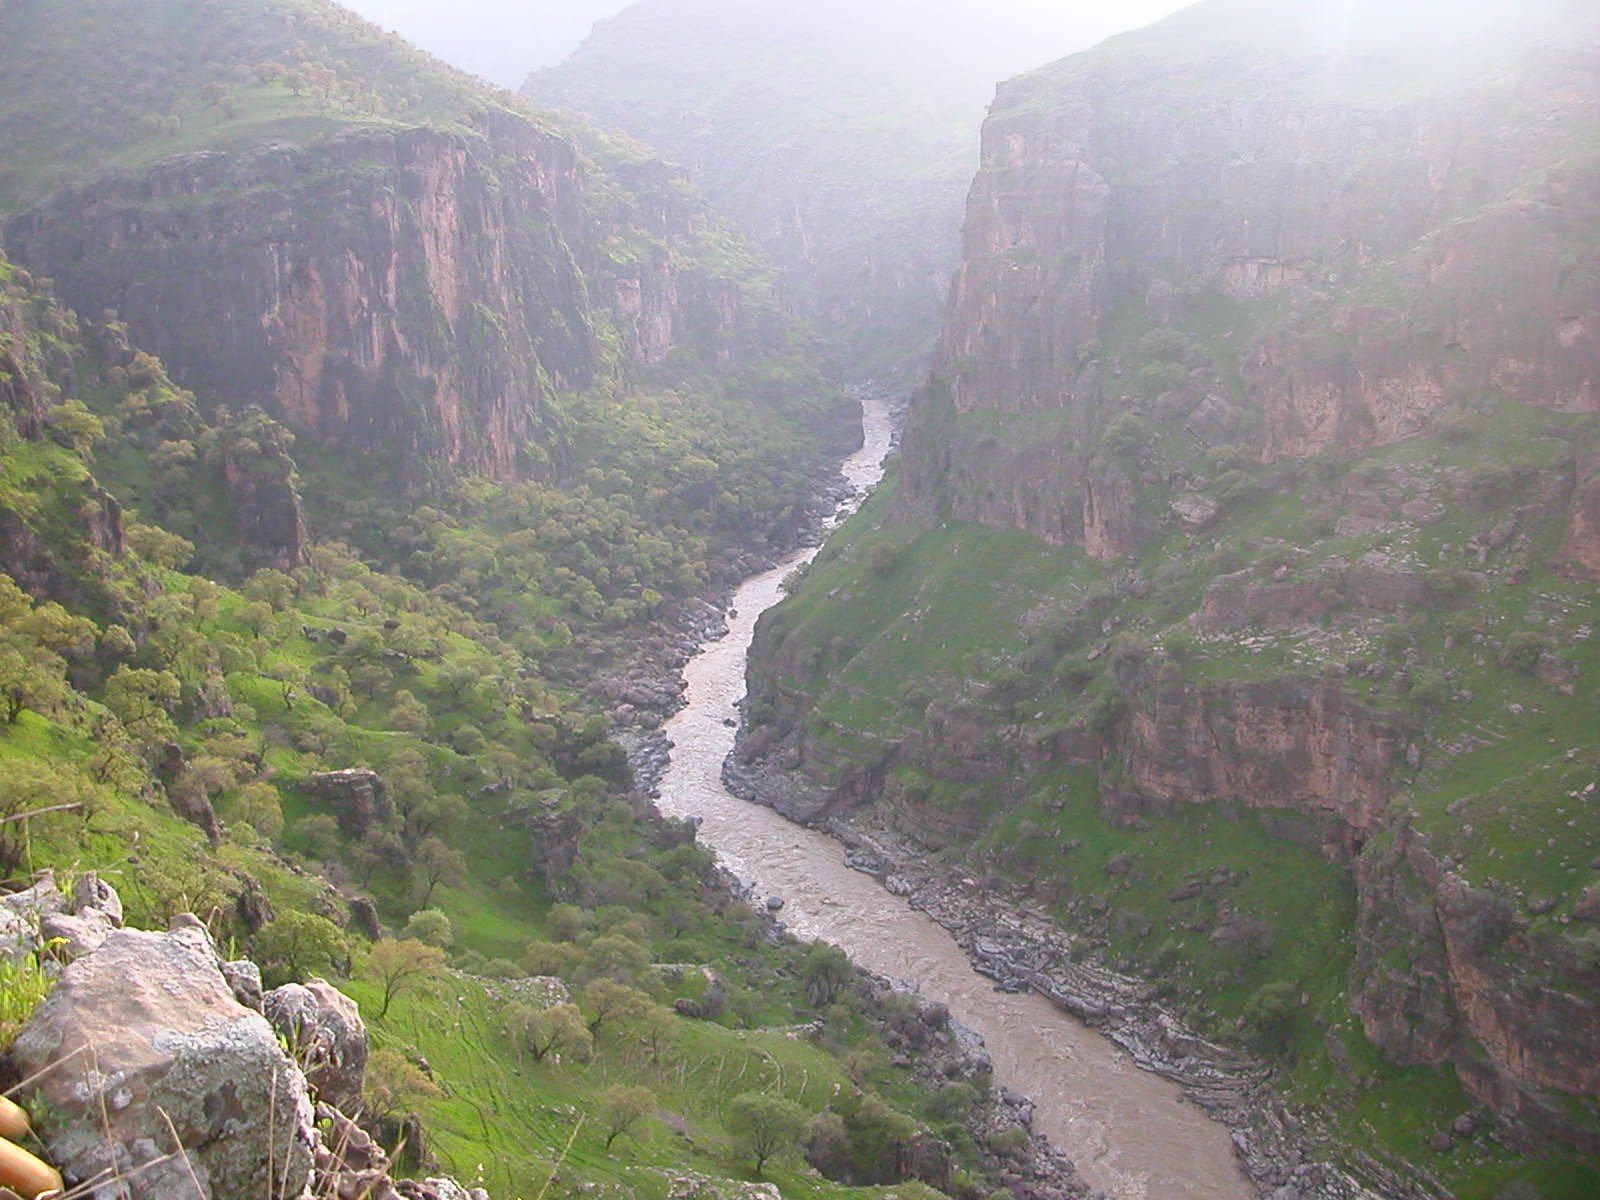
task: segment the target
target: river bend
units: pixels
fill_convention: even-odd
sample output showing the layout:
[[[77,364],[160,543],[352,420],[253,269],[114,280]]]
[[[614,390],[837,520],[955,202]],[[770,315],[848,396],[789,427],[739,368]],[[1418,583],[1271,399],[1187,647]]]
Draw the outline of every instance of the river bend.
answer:
[[[707,645],[685,668],[687,706],[665,726],[674,748],[660,787],[659,807],[671,816],[699,818],[701,841],[716,851],[724,865],[764,894],[784,898],[783,919],[797,935],[835,942],[865,969],[916,983],[924,997],[946,1003],[955,1018],[983,1036],[998,1082],[1028,1096],[1035,1104],[1034,1128],[1071,1157],[1085,1180],[1119,1200],[1249,1200],[1255,1193],[1237,1164],[1228,1131],[1183,1100],[1176,1085],[1136,1067],[1125,1052],[1037,994],[997,994],[945,930],[869,877],[845,866],[843,846],[825,835],[791,823],[771,810],[733,797],[720,782],[721,765],[732,749],[739,702],[744,695],[746,658],[758,616],[781,599],[780,580],[816,552],[809,549],[746,581],[736,593],[727,636]],[[869,395],[863,399],[865,444],[842,468],[863,496],[879,481],[893,433],[889,407]]]

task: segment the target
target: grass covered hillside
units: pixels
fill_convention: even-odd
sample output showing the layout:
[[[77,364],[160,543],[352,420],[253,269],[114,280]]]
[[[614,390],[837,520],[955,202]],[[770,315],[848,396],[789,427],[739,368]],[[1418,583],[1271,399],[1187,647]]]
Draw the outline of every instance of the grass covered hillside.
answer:
[[[167,155],[243,148],[269,141],[302,143],[353,123],[394,127],[406,124],[465,125],[470,114],[506,109],[505,95],[379,30],[340,6],[320,0],[287,0],[264,5],[160,0],[132,7],[109,0],[69,0],[63,3],[18,0],[0,13],[0,141],[7,146],[6,165],[0,169],[0,208],[14,212],[44,198],[53,185],[83,181],[110,170],[135,171]]]

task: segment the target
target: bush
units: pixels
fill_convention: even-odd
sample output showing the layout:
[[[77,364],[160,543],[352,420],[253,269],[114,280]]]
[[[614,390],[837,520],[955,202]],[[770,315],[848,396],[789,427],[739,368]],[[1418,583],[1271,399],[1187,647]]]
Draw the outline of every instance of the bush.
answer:
[[[895,546],[887,542],[878,542],[871,546],[867,552],[866,559],[868,568],[875,576],[884,577],[893,572],[898,562],[899,552]]]
[[[1550,642],[1543,636],[1531,631],[1521,631],[1508,638],[1502,647],[1498,660],[1501,666],[1529,674],[1536,668],[1541,656],[1550,649]]]
[[[436,908],[429,908],[413,913],[404,927],[404,937],[414,939],[426,945],[446,949],[455,941],[452,924],[444,912]]]

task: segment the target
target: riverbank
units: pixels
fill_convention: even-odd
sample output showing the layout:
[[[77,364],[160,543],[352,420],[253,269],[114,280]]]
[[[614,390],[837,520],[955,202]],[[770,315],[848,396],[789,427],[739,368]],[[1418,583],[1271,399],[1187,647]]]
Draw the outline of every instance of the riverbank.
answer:
[[[862,403],[864,421],[860,445],[825,477],[818,480],[813,496],[797,512],[778,553],[747,550],[732,555],[713,572],[714,582],[698,596],[675,605],[660,615],[650,633],[636,638],[614,664],[607,666],[588,686],[589,693],[607,704],[614,739],[624,748],[638,791],[655,798],[670,761],[672,746],[662,726],[685,705],[684,668],[704,647],[729,635],[728,616],[736,593],[745,580],[782,567],[786,572],[818,550],[829,532],[858,506],[877,481],[872,472],[895,447],[907,396],[904,389],[868,380],[846,389]]]

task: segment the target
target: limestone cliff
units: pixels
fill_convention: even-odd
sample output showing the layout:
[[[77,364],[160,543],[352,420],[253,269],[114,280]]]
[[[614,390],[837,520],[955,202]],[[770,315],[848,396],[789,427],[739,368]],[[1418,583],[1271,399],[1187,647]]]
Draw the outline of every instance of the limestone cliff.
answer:
[[[0,228],[12,259],[53,280],[67,304],[95,320],[108,310],[205,405],[260,407],[295,430],[370,459],[375,469],[415,484],[448,469],[504,481],[558,479],[575,461],[561,401],[586,389],[699,385],[708,369],[735,370],[792,354],[795,341],[772,272],[723,227],[676,171],[573,120],[557,120],[447,68],[324,1],[169,0],[112,22],[89,0],[58,6],[12,5],[0,17],[0,89],[19,98],[0,118]],[[168,26],[186,30],[186,43],[174,48]]]
[[[559,391],[586,387],[612,368],[600,340],[613,325],[627,354],[624,369],[658,361],[677,349],[715,361],[761,344],[763,337],[735,280],[713,278],[662,249],[620,266],[607,256],[609,239],[664,240],[709,219],[694,201],[662,187],[678,208],[646,213],[642,228],[628,211],[606,211],[596,193],[613,186],[570,140],[526,120],[504,119],[469,133],[353,128],[306,147],[205,153],[162,160],[143,173],[94,181],[10,221],[5,235],[16,259],[56,278],[66,301],[83,311],[117,310],[137,342],[157,354],[185,387],[236,408],[258,403],[291,425],[359,451],[381,452],[420,471],[428,464],[452,466],[506,480],[557,474],[568,454],[554,400]]]
[[[1261,460],[1382,444],[1426,428],[1445,406],[1488,393],[1577,413],[1600,410],[1600,274],[1581,247],[1600,210],[1600,180],[1591,151],[1594,107],[1600,96],[1600,34],[1578,5],[1552,0],[1502,11],[1482,4],[1392,12],[1359,0],[1313,5],[1217,0],[1003,86],[984,129],[982,166],[969,195],[962,264],[951,294],[938,366],[957,417],[957,452],[947,465],[914,434],[907,442],[907,499],[914,509],[944,502],[952,512],[1112,557],[1135,550],[1151,533],[1148,523],[1106,517],[1132,500],[1128,469],[1105,435],[1122,413],[1148,419],[1153,434],[1242,447]],[[1171,485],[1147,464],[1133,485]],[[929,401],[920,422],[940,419]]]

